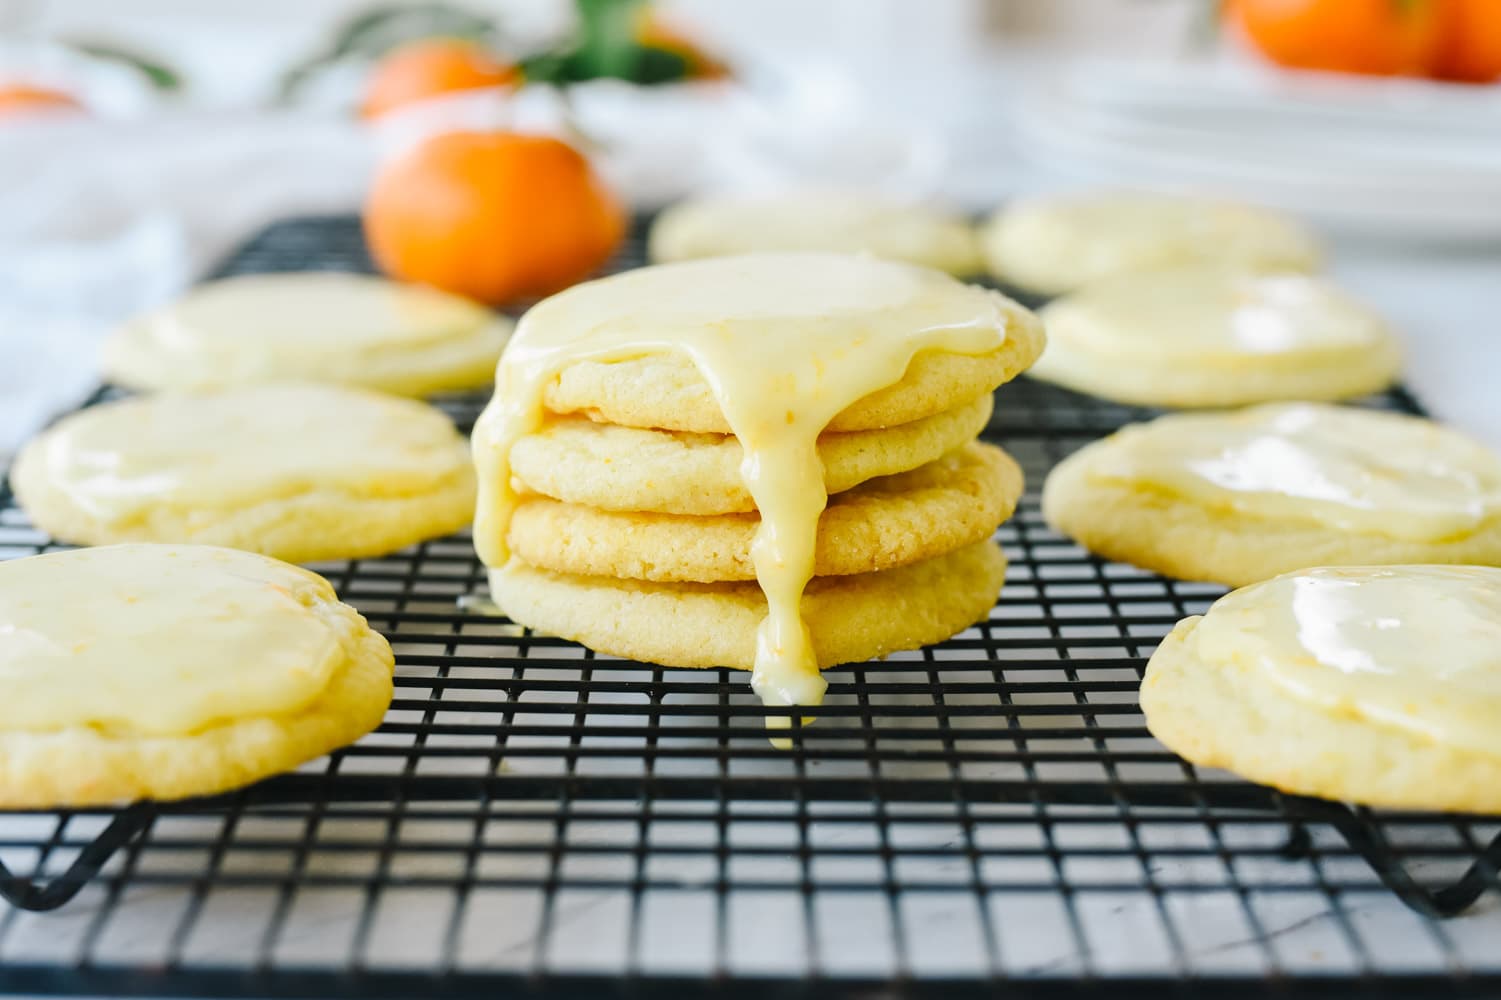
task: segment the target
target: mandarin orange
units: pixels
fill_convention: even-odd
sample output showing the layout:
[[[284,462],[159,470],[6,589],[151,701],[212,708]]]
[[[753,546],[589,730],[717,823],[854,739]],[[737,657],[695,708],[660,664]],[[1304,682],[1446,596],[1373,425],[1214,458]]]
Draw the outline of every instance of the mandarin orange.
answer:
[[[522,81],[519,68],[500,60],[476,43],[460,39],[434,38],[411,43],[393,50],[377,63],[367,82],[360,111],[362,118],[375,118],[417,101],[455,92],[517,85]]]
[[[82,104],[70,94],[59,90],[22,83],[0,83],[0,116],[4,116],[70,110],[82,110]]]
[[[624,237],[625,212],[582,154],[557,138],[506,132],[452,132],[433,137],[380,169],[364,206],[365,234],[375,260],[390,276],[439,288],[494,305],[549,294],[585,278],[603,264]]]
[[[1263,55],[1278,65],[1294,68],[1377,75],[1425,75],[1433,60],[1441,35],[1441,6],[1433,0],[1229,0],[1224,12]]]

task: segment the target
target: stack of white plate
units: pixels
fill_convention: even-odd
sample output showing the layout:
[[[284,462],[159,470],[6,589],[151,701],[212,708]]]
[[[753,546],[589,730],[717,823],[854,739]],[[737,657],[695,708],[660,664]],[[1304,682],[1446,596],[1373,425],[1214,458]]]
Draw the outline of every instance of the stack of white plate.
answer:
[[[1401,239],[1472,243],[1501,240],[1501,87],[1283,72],[1233,64],[1090,64],[1075,67],[1050,85],[1032,90],[1016,108],[1019,145],[1048,176],[1081,183],[1206,191],[1281,207],[1345,233]]]

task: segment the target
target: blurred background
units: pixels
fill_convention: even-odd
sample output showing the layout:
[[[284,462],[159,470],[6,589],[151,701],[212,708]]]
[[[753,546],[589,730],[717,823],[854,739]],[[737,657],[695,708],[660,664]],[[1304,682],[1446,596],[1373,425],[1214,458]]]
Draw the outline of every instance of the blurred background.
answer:
[[[173,295],[263,224],[292,214],[358,212],[377,167],[435,134],[459,128],[507,128],[556,134],[585,152],[617,195],[645,211],[695,191],[857,186],[980,212],[1022,192],[1080,186],[1192,190],[1276,206],[1308,220],[1336,242],[1335,273],[1416,339],[1411,379],[1453,418],[1498,442],[1487,395],[1460,376],[1491,355],[1490,330],[1501,303],[1501,0],[761,0],[753,4],[703,0],[496,0],[434,4],[288,0],[0,0],[0,336],[1,452],[22,432],[92,384],[91,351],[101,329]],[[415,39],[467,39],[483,56],[392,69],[391,55]]]

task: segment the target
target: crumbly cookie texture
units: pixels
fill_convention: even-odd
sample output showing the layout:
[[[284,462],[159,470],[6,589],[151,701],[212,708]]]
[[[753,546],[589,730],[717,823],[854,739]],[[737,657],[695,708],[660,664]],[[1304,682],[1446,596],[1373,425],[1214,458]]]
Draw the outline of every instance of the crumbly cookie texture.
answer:
[[[676,667],[731,667],[750,670],[754,662],[757,630],[766,614],[766,600],[755,583],[660,583],[552,573],[516,559],[489,574],[492,594],[499,607],[514,620],[542,632],[578,641],[600,652]],[[987,616],[1001,588],[1006,562],[998,546],[987,540],[901,568],[854,576],[816,578],[809,584],[801,606],[820,667],[865,660],[945,640]]]
[[[999,448],[973,442],[940,459],[906,473],[874,479],[832,498],[820,520],[814,571],[817,576],[840,576],[886,570],[939,555],[987,538],[1013,511],[1023,488],[1021,468]],[[535,497],[518,506],[510,526],[511,552],[535,567],[565,573],[663,581],[717,582],[756,579],[750,548],[760,521],[756,514],[689,516],[607,511]]]
[[[596,423],[580,417],[553,418],[540,432],[518,439],[511,453],[512,475],[522,489],[555,499],[609,511],[643,511],[701,516],[755,511],[755,504],[741,474],[744,451],[734,436],[651,430]],[[985,427],[993,408],[989,393],[925,419],[878,430],[823,434],[818,443],[828,493],[838,494],[868,480],[908,471],[937,459],[974,438]]]
[[[732,431],[710,389],[689,357],[675,354],[658,354],[619,362],[579,362],[566,367],[543,391],[547,410],[560,414],[579,414],[603,423],[694,432],[727,434]],[[923,419],[951,409],[1016,377],[1036,360],[1045,343],[1042,326],[1031,313],[1012,303],[1006,306],[1009,318],[1004,345],[988,354],[972,356],[934,350],[917,353],[900,381],[859,400],[834,417],[825,430],[837,432],[879,429]]]

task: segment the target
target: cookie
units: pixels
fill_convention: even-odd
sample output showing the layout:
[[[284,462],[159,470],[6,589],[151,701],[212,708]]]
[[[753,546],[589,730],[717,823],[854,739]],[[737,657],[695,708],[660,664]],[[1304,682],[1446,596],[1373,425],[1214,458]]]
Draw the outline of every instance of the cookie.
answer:
[[[1487,567],[1403,566],[1374,568],[1316,568],[1283,576],[1228,594],[1201,616],[1181,621],[1151,657],[1140,694],[1150,732],[1195,765],[1227,768],[1246,778],[1289,792],[1386,807],[1501,813],[1501,571]]]
[[[1050,525],[1095,553],[1174,577],[1240,586],[1303,567],[1425,563],[1501,564],[1501,459],[1462,434],[1417,417],[1323,404],[1267,404],[1229,413],[1173,415],[1130,427],[1080,450],[1056,466],[1043,489],[1042,512]]]
[[[466,441],[443,413],[423,403],[349,387],[309,384],[265,384],[197,393],[172,393],[101,404],[68,416],[23,447],[11,475],[13,490],[35,525],[61,540],[91,545],[130,541],[189,542],[245,549],[297,562],[379,555],[463,527],[472,519],[475,487]]]
[[[956,424],[937,423],[920,430],[902,426],[970,405],[1034,359],[1044,343],[1037,319],[1016,303],[933,270],[869,256],[791,252],[750,254],[659,265],[576,286],[538,304],[524,316],[497,369],[497,391],[472,433],[480,488],[473,537],[499,603],[521,622],[577,639],[597,649],[669,662],[737,663],[752,668],[751,689],[769,706],[813,705],[823,697],[820,657],[864,657],[945,637],[983,613],[999,587],[1000,564],[979,607],[966,587],[905,594],[886,580],[929,581],[916,567],[957,565],[1013,503],[1002,476],[971,475],[957,466],[931,482],[909,479],[905,496],[871,486],[828,522],[838,533],[823,542],[823,569],[850,575],[820,577],[820,521],[829,506],[829,435],[896,428],[890,448],[875,446],[848,466],[863,474],[949,439]],[[599,506],[540,500],[511,466],[519,442],[558,425],[560,414],[618,426],[734,436],[734,447],[717,449],[719,498],[692,496],[697,484],[658,490],[658,478],[679,474],[681,451],[725,442],[688,441],[679,434],[654,435],[645,455],[621,450],[622,482],[638,483],[654,503],[669,493],[713,510],[737,476],[756,511],[704,516],[616,511],[612,446],[588,452],[565,477],[603,480],[588,496]],[[803,614],[836,593],[849,599],[850,616]],[[555,476],[532,461],[527,477]],[[615,433],[621,443],[645,436]]]
[[[816,576],[840,576],[885,570],[923,560],[989,537],[1014,510],[1023,486],[1021,470],[1005,451],[973,442],[940,459],[909,472],[871,480],[831,498],[819,522],[814,569]],[[513,514],[509,539],[512,553],[534,567],[563,573],[664,581],[718,582],[756,579],[750,550],[761,519],[754,513],[697,517],[609,511],[542,498],[524,500]]]
[[[116,384],[139,389],[200,389],[270,381],[305,380],[356,385],[410,397],[490,385],[498,356],[512,329],[511,321],[467,300],[432,289],[351,273],[304,272],[233,277],[199,286],[173,304],[129,323],[105,342],[102,361],[105,376]]]
[[[1215,263],[1253,271],[1315,272],[1321,265],[1321,251],[1314,237],[1297,223],[1267,209],[1201,198],[1125,192],[1058,195],[1019,200],[1002,207],[982,230],[982,245],[991,273],[1006,284],[1040,294],[1061,294],[1116,275],[1187,264]]]
[[[1031,312],[996,292],[965,284],[939,272],[894,262],[834,254],[788,253],[719,258],[643,268],[580,285],[538,304],[524,317],[518,339],[550,341],[550,351],[566,350],[573,342],[608,334],[612,341],[651,342],[601,358],[574,356],[542,385],[542,404],[553,414],[579,414],[602,423],[723,435],[733,430],[703,371],[682,343],[710,329],[750,348],[775,352],[797,350],[805,354],[834,330],[856,363],[873,357],[879,343],[908,344],[925,333],[967,335],[987,346],[967,353],[936,346],[911,352],[906,369],[881,388],[853,400],[819,429],[827,431],[872,430],[915,421],[953,408],[1011,379],[1034,361],[1045,345],[1041,324]],[[792,344],[770,344],[770,339],[796,334]]]
[[[143,544],[65,551],[0,563],[0,657],[7,692],[0,700],[0,809],[41,809],[116,805],[142,799],[173,799],[224,792],[289,769],[355,740],[379,724],[392,698],[393,654],[387,642],[314,573],[255,554],[213,547]]]
[[[513,620],[542,632],[578,641],[600,652],[675,667],[730,667],[749,670],[754,666],[757,630],[767,615],[767,601],[756,583],[662,583],[551,573],[516,560],[490,572],[491,592],[497,604]],[[854,576],[817,578],[807,585],[801,606],[819,667],[874,658],[940,641],[987,617],[1004,580],[1005,558],[991,541],[982,541],[938,557],[891,570]]]
[[[900,202],[874,194],[808,191],[769,196],[708,196],[680,202],[663,211],[652,226],[648,248],[653,261],[664,262],[766,251],[821,251],[868,254],[887,259],[905,261],[962,276],[978,273],[981,266],[974,228],[963,218],[934,207]]]
[[[1397,340],[1381,318],[1322,279],[1292,274],[1256,275],[1211,265],[1197,265],[1103,279],[1048,305],[1040,312],[1049,334],[1048,349],[1029,372],[1030,376],[1125,404],[1171,407],[1222,407],[1280,400],[1339,400],[1381,391],[1395,380],[1402,359]]]
[[[541,431],[518,439],[511,452],[511,476],[523,489],[557,499],[610,511],[645,511],[676,514],[707,515],[754,511],[755,505],[741,473],[744,451],[734,436],[651,430],[599,423],[576,417],[552,418]],[[933,416],[882,430],[826,433],[817,439],[826,490],[833,495],[873,478],[908,471],[935,460],[975,437],[986,425],[993,407],[989,393]]]

